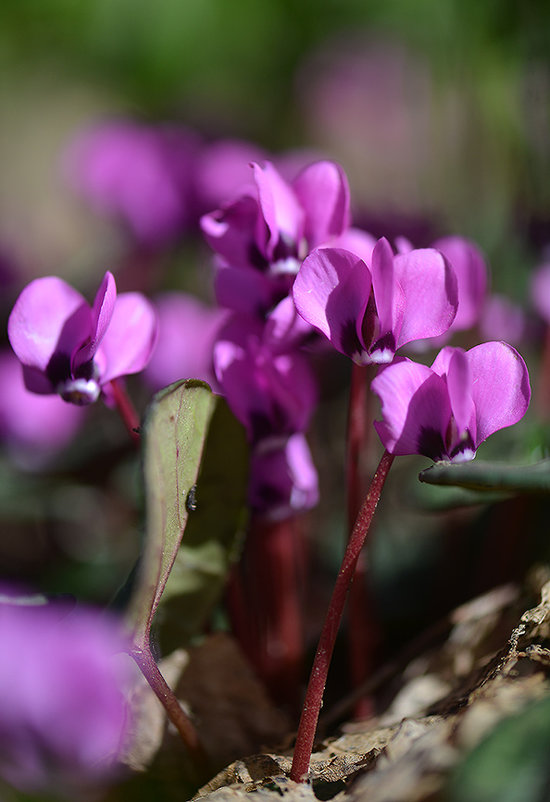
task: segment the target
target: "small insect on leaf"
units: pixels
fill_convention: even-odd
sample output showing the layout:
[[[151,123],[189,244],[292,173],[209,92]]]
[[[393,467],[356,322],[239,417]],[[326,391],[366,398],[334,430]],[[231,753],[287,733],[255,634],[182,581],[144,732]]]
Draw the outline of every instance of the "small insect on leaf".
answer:
[[[187,495],[185,505],[186,503],[186,508],[188,512],[194,512],[197,508],[196,492],[197,486],[195,483],[189,490]]]

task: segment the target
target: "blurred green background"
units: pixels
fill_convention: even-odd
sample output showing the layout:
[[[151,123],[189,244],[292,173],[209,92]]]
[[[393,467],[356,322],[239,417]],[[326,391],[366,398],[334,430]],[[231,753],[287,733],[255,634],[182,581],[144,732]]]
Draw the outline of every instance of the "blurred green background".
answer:
[[[4,0],[0,10],[0,95],[3,113],[0,125],[0,238],[34,274],[65,271],[91,245],[96,225],[68,192],[59,177],[59,156],[77,130],[98,119],[126,115],[148,120],[178,120],[210,137],[233,136],[249,139],[275,150],[307,146],[341,161],[350,176],[355,202],[382,216],[388,212],[432,217],[443,228],[474,237],[489,252],[496,281],[511,291],[510,273],[519,270],[518,293],[523,291],[524,247],[544,245],[550,220],[550,185],[546,178],[550,159],[550,7],[544,1],[388,0],[384,3],[349,0],[164,0],[153,3],[136,0]]]

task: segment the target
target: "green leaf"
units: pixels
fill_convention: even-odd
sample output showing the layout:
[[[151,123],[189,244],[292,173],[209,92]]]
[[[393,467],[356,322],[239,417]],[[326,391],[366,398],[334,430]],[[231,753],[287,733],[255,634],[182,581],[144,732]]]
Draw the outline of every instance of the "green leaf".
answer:
[[[218,399],[209,430],[200,474],[195,495],[196,509],[190,512],[184,539],[178,553],[163,596],[157,620],[157,633],[162,654],[166,655],[175,648],[184,645],[196,634],[201,631],[222,593],[230,566],[237,558],[240,545],[243,540],[247,514],[246,501],[248,481],[248,447],[244,430],[222,399]]]
[[[429,484],[460,487],[478,491],[502,492],[513,493],[529,493],[546,494],[550,492],[550,459],[529,465],[516,466],[503,463],[475,462],[460,464],[437,464],[420,473],[419,480]]]
[[[450,801],[455,802],[542,802],[547,799],[550,786],[550,765],[548,758],[550,751],[550,698],[530,705],[520,713],[503,721],[470,753],[454,773],[450,786]]]
[[[208,385],[195,379],[172,384],[155,396],[150,406],[145,420],[143,434],[143,453],[146,507],[146,531],[144,551],[140,564],[137,581],[127,613],[127,621],[136,646],[147,647],[151,624],[162,595],[179,548],[188,517],[187,500],[192,487],[196,484],[209,425],[216,402]]]

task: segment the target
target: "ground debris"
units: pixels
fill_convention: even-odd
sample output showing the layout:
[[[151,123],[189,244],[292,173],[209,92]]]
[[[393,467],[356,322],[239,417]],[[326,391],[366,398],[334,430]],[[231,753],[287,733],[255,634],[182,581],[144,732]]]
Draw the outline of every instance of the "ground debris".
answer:
[[[347,802],[434,802],[441,799],[450,774],[465,753],[472,748],[503,718],[520,710],[531,701],[549,695],[550,688],[550,581],[542,587],[540,604],[520,613],[517,590],[509,587],[498,589],[458,609],[450,616],[444,641],[415,656],[401,673],[401,683],[386,711],[379,718],[345,725],[339,737],[322,740],[312,758],[310,784],[296,784],[287,779],[291,763],[290,754],[257,756],[237,761],[221,772],[197,794],[196,799],[235,800],[251,795],[273,799],[282,796],[289,802],[316,798]]]

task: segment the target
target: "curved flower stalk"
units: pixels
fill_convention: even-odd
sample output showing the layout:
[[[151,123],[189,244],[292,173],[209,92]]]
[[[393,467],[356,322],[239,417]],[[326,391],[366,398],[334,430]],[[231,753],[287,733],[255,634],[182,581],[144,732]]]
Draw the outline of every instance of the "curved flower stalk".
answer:
[[[358,364],[389,363],[401,346],[414,340],[437,336],[447,330],[455,318],[458,304],[457,283],[453,270],[443,255],[434,249],[419,249],[395,256],[387,239],[381,238],[374,247],[370,269],[361,258],[347,250],[327,248],[318,249],[305,259],[294,283],[293,296],[298,311],[303,318],[327,337],[336,349],[350,357]]]
[[[421,454],[436,461],[463,462],[473,459],[480,444],[494,432],[518,422],[527,411],[531,393],[527,368],[520,354],[511,346],[503,342],[486,342],[466,351],[459,348],[446,347],[441,350],[431,367],[415,363],[408,359],[401,359],[384,368],[372,382],[371,388],[380,398],[382,405],[382,420],[373,423],[384,446],[391,455]]]
[[[91,307],[81,294],[60,278],[52,276],[35,279],[23,290],[15,304],[8,322],[8,335],[13,349],[22,364],[25,383],[28,390],[41,394],[59,394],[63,400],[82,406],[95,402],[102,393],[107,400],[112,401],[110,382],[120,377],[141,371],[150,358],[157,337],[157,320],[153,305],[140,293],[124,293],[118,296],[114,278],[110,272],[106,272]]]
[[[2,645],[0,664],[0,777],[18,789],[27,792],[49,792],[72,799],[80,798],[84,790],[109,780],[116,769],[116,760],[127,733],[128,725],[124,686],[130,678],[119,654],[128,648],[117,622],[92,609],[68,609],[63,604],[37,605],[4,592],[0,597],[0,641]]]

